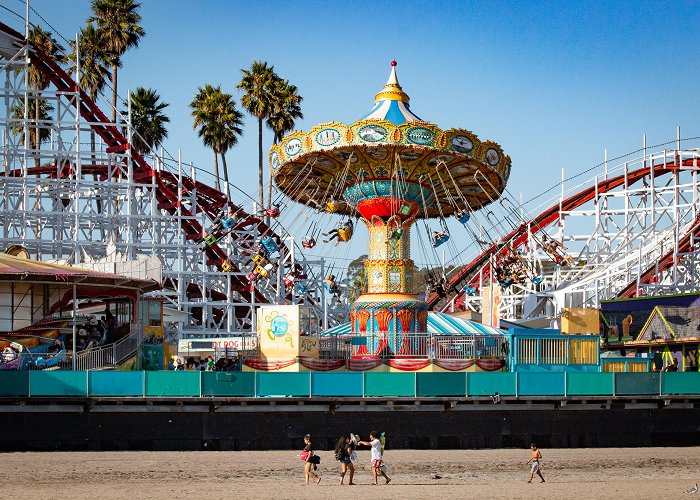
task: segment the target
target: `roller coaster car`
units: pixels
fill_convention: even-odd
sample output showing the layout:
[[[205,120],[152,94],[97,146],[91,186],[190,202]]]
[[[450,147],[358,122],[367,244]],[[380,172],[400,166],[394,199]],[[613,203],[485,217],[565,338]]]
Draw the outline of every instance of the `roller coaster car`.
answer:
[[[222,263],[221,268],[224,272],[228,272],[232,270],[233,267],[231,261],[227,259]]]
[[[353,229],[350,227],[347,226],[337,229],[338,233],[338,238],[337,238],[339,242],[346,242],[350,240],[352,238],[353,234]]]
[[[288,274],[283,277],[283,283],[286,289],[287,288],[291,288],[294,284],[296,277],[292,274]]]
[[[260,265],[255,266],[255,273],[260,276],[264,278],[268,276],[269,272],[267,268]]]
[[[306,249],[312,249],[316,244],[316,240],[312,237],[305,237],[302,241],[302,246]]]
[[[464,290],[465,294],[469,296],[473,296],[476,294],[477,288],[475,287],[465,286],[463,290]]]
[[[279,250],[279,246],[275,239],[271,237],[263,237],[261,240],[261,244],[269,253],[273,253]]]
[[[307,285],[300,283],[298,283],[296,287],[296,288],[299,293],[304,294],[308,293],[309,290]]]
[[[532,277],[531,280],[533,284],[538,285],[542,283],[544,279],[544,278],[540,276],[538,277]]]
[[[230,216],[227,215],[222,218],[220,223],[223,228],[229,230],[233,228],[235,224],[235,220],[234,217]]]

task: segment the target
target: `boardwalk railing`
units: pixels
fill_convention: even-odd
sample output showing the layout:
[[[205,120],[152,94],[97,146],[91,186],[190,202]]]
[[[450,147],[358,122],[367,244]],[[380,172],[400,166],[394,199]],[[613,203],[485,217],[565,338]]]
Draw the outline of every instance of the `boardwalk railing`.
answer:
[[[348,335],[321,337],[320,342],[320,354],[322,359],[348,359],[353,356],[370,355],[378,355],[384,357],[399,356],[403,358],[445,359],[495,358],[503,357],[508,348],[507,341],[504,337],[489,335],[453,335],[425,333],[390,333],[384,334]]]

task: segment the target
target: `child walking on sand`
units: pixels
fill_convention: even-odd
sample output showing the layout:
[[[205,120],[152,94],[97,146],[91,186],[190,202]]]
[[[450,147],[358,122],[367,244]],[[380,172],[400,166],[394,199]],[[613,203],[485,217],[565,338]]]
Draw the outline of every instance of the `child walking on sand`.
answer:
[[[529,478],[528,483],[531,483],[535,473],[540,477],[542,483],[546,482],[545,481],[540,470],[540,460],[542,459],[542,455],[538,449],[535,443],[533,442],[530,447],[532,452],[531,457],[526,464],[531,464],[531,473]]]
[[[314,455],[311,442],[311,438],[310,434],[306,434],[304,438],[305,447],[303,449],[300,457],[304,462],[305,486],[308,486],[310,477],[312,476],[315,478],[317,485],[321,479],[316,473],[312,471],[312,467],[316,460],[314,459]]]
[[[371,452],[373,484],[378,485],[378,475],[384,476],[387,485],[391,480],[384,472],[382,469],[382,455],[381,442],[379,438],[379,433],[373,430],[370,434],[370,442],[363,441],[359,441],[357,445],[371,446]]]

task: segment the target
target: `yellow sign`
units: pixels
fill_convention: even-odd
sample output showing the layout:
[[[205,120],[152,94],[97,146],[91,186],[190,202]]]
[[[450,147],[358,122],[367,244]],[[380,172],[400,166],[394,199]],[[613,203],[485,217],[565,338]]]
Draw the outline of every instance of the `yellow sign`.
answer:
[[[562,334],[599,334],[600,330],[600,322],[598,309],[586,308],[564,308],[562,312],[561,321],[561,330]]]
[[[257,311],[257,327],[259,342],[260,354],[262,358],[283,358],[288,359],[298,356],[300,351],[299,340],[299,306],[285,305],[265,305],[259,307]]]

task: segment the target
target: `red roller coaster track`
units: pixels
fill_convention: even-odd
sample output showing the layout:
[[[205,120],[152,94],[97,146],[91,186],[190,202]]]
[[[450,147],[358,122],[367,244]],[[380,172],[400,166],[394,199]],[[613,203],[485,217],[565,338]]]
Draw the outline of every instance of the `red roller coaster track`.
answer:
[[[195,190],[202,201],[200,207],[212,220],[223,206],[228,206],[237,211],[239,218],[235,230],[245,229],[253,226],[257,227],[260,234],[273,234],[272,230],[261,218],[250,215],[234,204],[222,193],[205,184],[183,176],[182,185],[178,183],[179,177],[168,171],[158,171],[150,167],[141,154],[131,147],[127,139],[107,118],[93,101],[53,59],[30,43],[30,62],[60,91],[68,93],[67,97],[72,105],[77,107],[79,116],[90,122],[90,126],[102,139],[107,146],[107,152],[124,152],[130,149],[133,163],[133,179],[147,188],[155,188],[159,208],[174,216],[178,214],[179,207],[181,215],[181,225],[187,239],[199,239],[203,233],[203,227],[191,217],[192,213],[180,204],[178,197],[178,189]],[[245,296],[251,289],[251,284],[247,278],[236,273],[241,271],[234,266],[231,277],[231,289]],[[220,267],[229,255],[219,246],[215,244],[206,248],[207,264]],[[22,35],[6,25],[0,23],[0,30],[11,37],[15,46],[20,50],[27,42]],[[99,165],[90,165],[80,169],[85,173],[107,175],[107,166]],[[40,175],[55,172],[55,168],[38,167],[28,169],[27,175]],[[256,302],[267,302],[265,296],[253,287]]]
[[[538,233],[559,219],[560,213],[572,210],[592,200],[598,195],[622,186],[626,181],[629,186],[650,175],[659,176],[680,170],[683,167],[697,167],[696,160],[685,160],[680,164],[676,161],[642,168],[598,182],[571,196],[557,204],[550,207],[529,221],[520,225],[457,272],[449,281],[449,289],[457,290],[464,285],[474,286],[479,280],[479,270],[484,269],[483,277],[489,277],[491,257],[498,257],[506,252],[511,243],[514,248],[521,246],[528,240],[528,235]],[[646,270],[640,277],[639,284],[647,284],[657,275],[673,266],[674,262],[674,251],[666,253],[653,267]],[[698,215],[691,228],[679,242],[678,252],[689,251],[691,243],[691,235],[700,235],[700,215]],[[621,297],[634,297],[638,293],[636,280],[627,285],[617,296]],[[438,294],[432,294],[427,301],[430,308],[435,307],[440,300]],[[466,296],[459,291],[454,303],[455,308],[460,308]]]

